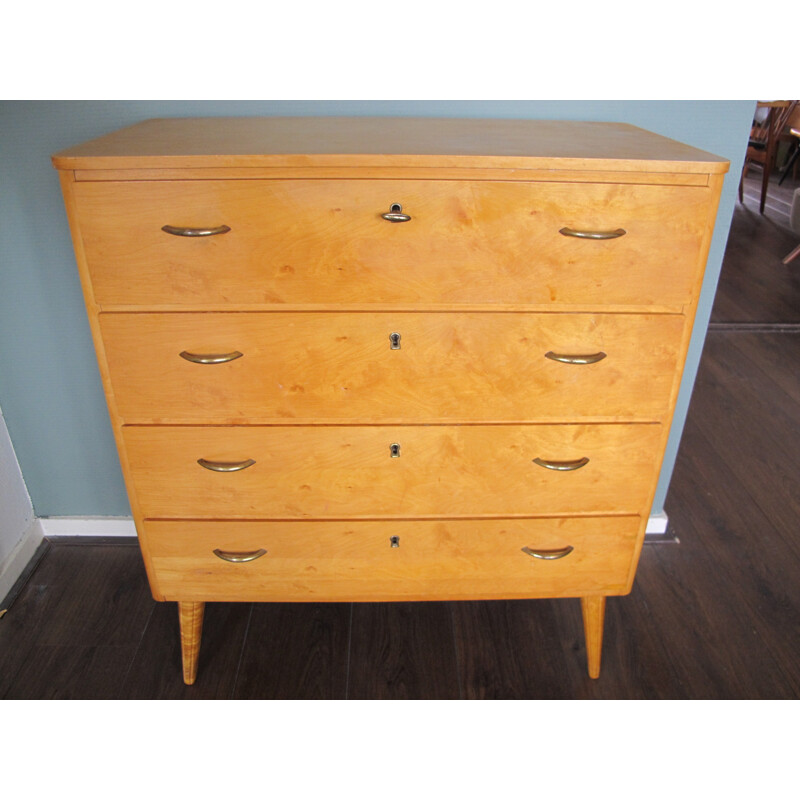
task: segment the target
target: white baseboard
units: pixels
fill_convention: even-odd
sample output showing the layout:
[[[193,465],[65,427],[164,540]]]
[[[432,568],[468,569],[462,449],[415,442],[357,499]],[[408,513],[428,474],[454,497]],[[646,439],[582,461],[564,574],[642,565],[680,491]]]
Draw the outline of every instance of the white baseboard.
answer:
[[[137,535],[133,519],[129,517],[43,517],[39,519],[45,538],[52,539],[63,537],[133,537]]]
[[[25,569],[43,540],[44,536],[40,520],[34,519],[24,533],[20,541],[0,566],[0,603],[7,596]]]
[[[646,534],[665,534],[668,527],[668,518],[666,512],[660,512],[662,513],[652,515],[649,517],[646,529]]]

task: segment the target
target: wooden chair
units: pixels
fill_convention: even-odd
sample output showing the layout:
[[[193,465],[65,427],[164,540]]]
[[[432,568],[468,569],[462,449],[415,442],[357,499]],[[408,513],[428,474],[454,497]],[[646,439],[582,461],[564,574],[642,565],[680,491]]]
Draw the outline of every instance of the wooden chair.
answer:
[[[790,210],[790,226],[795,233],[800,234],[800,188],[797,188],[793,194],[792,202]],[[783,259],[782,263],[785,265],[793,261],[800,253],[800,245],[799,245]]]
[[[783,168],[779,182],[780,187],[791,170],[794,179],[797,179],[797,160],[800,153],[800,105],[799,103],[788,120],[787,127],[781,135],[781,140],[789,141],[789,156]]]
[[[758,102],[754,120],[746,153],[739,189],[739,200],[743,203],[743,182],[750,166],[756,164],[760,165],[763,172],[760,205],[760,213],[763,214],[770,175],[775,166],[778,139],[798,104],[797,100],[791,101],[780,101]]]

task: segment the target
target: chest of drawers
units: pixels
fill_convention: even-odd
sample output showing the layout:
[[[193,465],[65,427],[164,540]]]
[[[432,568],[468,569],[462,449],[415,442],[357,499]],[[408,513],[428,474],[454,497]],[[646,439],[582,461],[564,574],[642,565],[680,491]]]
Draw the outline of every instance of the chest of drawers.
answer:
[[[670,425],[727,161],[642,130],[621,124],[483,120],[247,118],[151,120],[54,155],[61,180],[96,351],[145,565],[155,599],[178,602],[185,682],[194,682],[206,601],[380,601],[571,597],[582,602],[589,674],[599,676],[605,597],[630,592]]]

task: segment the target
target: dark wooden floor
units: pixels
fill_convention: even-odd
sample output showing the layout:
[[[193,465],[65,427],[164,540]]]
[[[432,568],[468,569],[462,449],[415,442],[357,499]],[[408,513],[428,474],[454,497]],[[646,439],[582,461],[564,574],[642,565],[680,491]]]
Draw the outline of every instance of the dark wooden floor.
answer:
[[[789,227],[789,211],[794,190],[800,186],[800,179],[794,181],[790,174],[779,187],[777,177],[771,178],[764,215],[759,214],[761,174],[754,168],[745,182],[744,204],[737,203],[711,319],[712,324],[733,323],[749,325],[768,323],[779,324],[800,324],[800,256],[788,265],[781,265],[782,259],[792,251],[800,239]]]
[[[800,697],[800,335],[791,324],[800,322],[800,262],[785,267],[779,262],[796,244],[782,206],[768,208],[765,217],[758,215],[754,175],[744,206],[737,206],[713,318],[667,504],[671,529],[680,542],[645,545],[633,594],[608,601],[602,676],[596,682],[588,678],[578,600],[385,604],[208,604],[198,680],[192,688],[182,685],[175,605],[152,602],[136,546],[51,544],[0,622],[0,698],[339,698],[534,699],[538,698],[705,699],[794,699]]]

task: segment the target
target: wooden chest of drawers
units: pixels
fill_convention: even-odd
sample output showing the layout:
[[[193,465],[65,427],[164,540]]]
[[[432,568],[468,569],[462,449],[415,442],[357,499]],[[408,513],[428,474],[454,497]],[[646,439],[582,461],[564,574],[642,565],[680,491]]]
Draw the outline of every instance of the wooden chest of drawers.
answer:
[[[151,120],[56,155],[96,350],[148,577],[156,600],[178,601],[185,681],[194,682],[206,601],[372,601],[577,597],[582,601],[590,676],[599,675],[605,597],[630,592],[673,412],[727,161],[653,134],[621,124],[478,120],[256,118]]]

